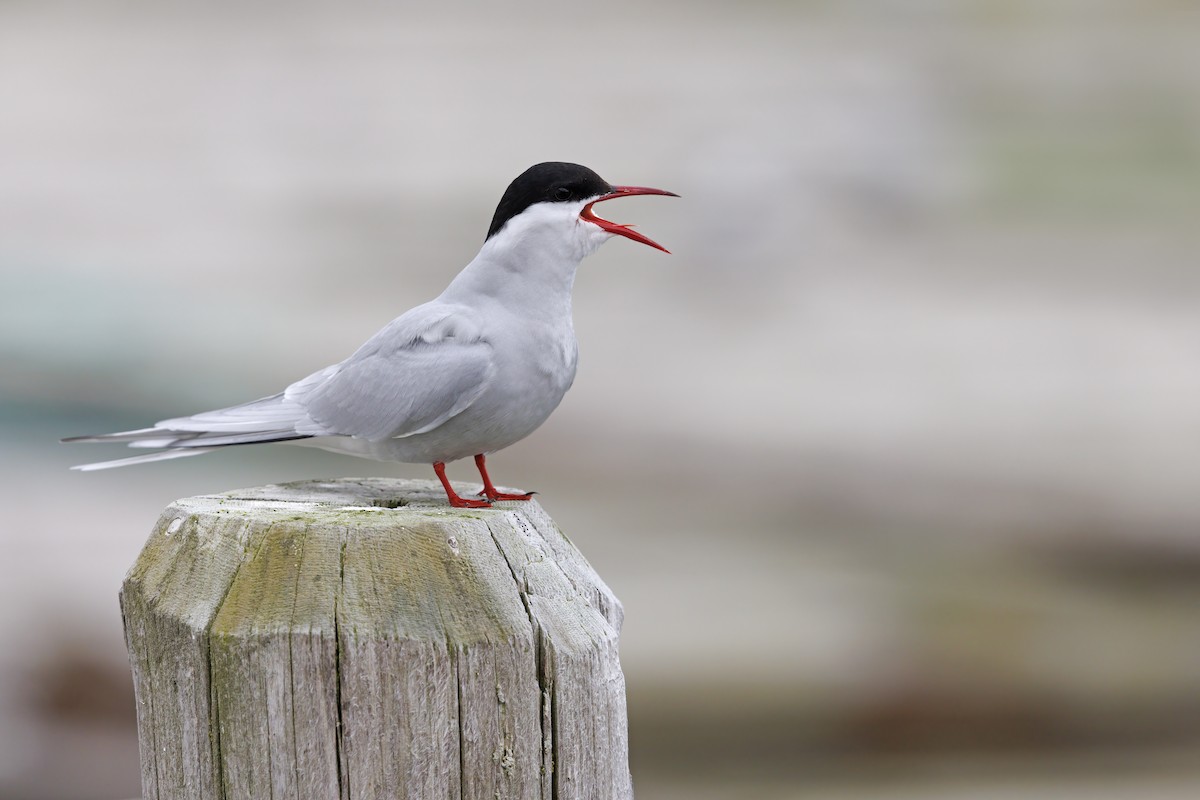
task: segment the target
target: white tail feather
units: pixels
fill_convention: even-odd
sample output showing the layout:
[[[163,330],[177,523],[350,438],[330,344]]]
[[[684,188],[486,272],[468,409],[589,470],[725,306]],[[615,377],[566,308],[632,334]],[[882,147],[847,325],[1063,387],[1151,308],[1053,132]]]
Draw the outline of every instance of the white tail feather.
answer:
[[[70,468],[79,471],[95,471],[171,459],[194,456],[220,448],[210,447],[208,448],[192,448],[184,450],[171,450],[114,460],[74,466]]]

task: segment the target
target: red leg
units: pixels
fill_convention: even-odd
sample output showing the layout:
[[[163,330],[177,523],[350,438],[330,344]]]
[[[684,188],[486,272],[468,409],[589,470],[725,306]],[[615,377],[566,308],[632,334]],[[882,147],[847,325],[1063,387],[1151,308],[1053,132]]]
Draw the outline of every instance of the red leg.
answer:
[[[443,462],[435,462],[433,465],[434,471],[441,482],[446,492],[449,503],[452,507],[461,508],[487,508],[492,506],[489,502],[480,500],[466,499],[459,496],[453,489],[445,473],[445,466]]]
[[[479,454],[475,456],[475,462],[483,481],[484,488],[482,494],[486,496],[490,501],[521,500],[528,500],[532,498],[533,492],[521,494],[500,493],[493,484],[486,469],[484,454]]]

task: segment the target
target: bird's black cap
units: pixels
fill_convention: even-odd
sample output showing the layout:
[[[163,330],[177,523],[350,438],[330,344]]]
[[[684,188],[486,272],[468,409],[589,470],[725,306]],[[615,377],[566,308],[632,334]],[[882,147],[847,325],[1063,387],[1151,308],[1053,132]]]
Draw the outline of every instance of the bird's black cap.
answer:
[[[613,188],[591,169],[577,164],[562,162],[544,162],[532,166],[515,179],[507,188],[498,205],[486,238],[490,238],[502,228],[507,221],[539,202],[571,202],[610,193]]]

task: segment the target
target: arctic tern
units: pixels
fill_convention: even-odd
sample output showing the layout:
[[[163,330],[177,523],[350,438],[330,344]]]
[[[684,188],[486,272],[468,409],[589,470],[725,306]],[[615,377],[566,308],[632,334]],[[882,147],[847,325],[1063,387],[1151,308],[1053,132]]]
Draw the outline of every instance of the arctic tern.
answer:
[[[413,308],[388,324],[344,361],[315,372],[274,395],[240,405],[162,421],[149,428],[68,439],[64,442],[123,442],[134,448],[161,448],[155,453],[74,467],[86,471],[197,455],[228,446],[287,441],[384,461],[432,464],[452,507],[486,507],[498,500],[527,500],[533,495],[498,492],[487,473],[485,457],[528,436],[550,416],[574,381],[578,347],[572,321],[572,288],[579,263],[615,235],[668,252],[664,247],[628,227],[598,217],[593,209],[595,203],[637,195],[679,195],[647,187],[610,185],[595,172],[578,164],[548,161],[529,168],[509,185],[498,205],[481,250],[436,299]],[[459,497],[446,477],[444,464],[473,455],[484,485],[480,500]]]

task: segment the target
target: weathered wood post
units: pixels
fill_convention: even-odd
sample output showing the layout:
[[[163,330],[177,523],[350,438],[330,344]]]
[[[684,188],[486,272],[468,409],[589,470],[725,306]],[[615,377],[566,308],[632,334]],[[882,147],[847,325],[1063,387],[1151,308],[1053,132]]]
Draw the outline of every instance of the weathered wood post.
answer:
[[[144,800],[290,799],[357,800],[541,798],[596,800],[631,797],[624,684],[616,647],[623,612],[615,597],[535,500],[470,511],[449,508],[435,482],[347,479],[279,485],[182,500],[168,506],[123,585],[121,601],[135,684]]]

